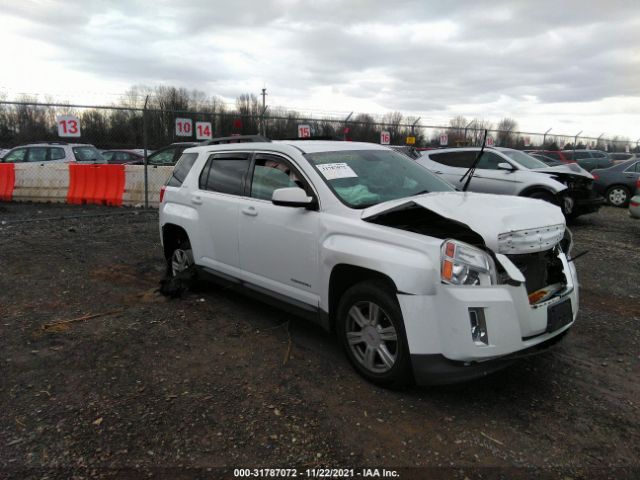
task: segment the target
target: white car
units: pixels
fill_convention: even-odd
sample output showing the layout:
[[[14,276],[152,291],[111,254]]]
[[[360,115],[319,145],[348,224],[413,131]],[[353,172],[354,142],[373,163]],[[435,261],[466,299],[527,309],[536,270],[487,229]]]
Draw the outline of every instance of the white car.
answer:
[[[302,314],[330,330],[336,331],[350,361],[363,376],[379,385],[396,386],[414,378],[420,384],[453,383],[485,374],[558,341],[574,322],[578,311],[578,286],[575,265],[570,261],[571,237],[560,209],[543,201],[516,197],[506,203],[503,196],[460,192],[407,157],[385,147],[367,143],[323,141],[289,141],[215,145],[190,148],[183,153],[161,195],[159,219],[161,237],[169,274],[181,278],[194,270],[222,283],[236,285]]]
[[[93,163],[107,163],[100,153],[93,145],[87,144],[77,144],[62,142],[39,142],[14,148],[7,152],[1,162],[10,163],[20,163],[24,162],[37,163],[68,163],[72,162]]]
[[[576,164],[554,166],[550,166],[522,151],[499,147],[485,148],[468,187],[469,191],[507,195],[514,195],[542,199],[561,206],[566,216],[574,218],[580,215],[597,212],[603,203],[603,199],[593,190],[593,176]],[[416,161],[420,164],[456,187],[460,187],[465,183],[462,179],[480,151],[480,147],[466,147],[425,151]]]

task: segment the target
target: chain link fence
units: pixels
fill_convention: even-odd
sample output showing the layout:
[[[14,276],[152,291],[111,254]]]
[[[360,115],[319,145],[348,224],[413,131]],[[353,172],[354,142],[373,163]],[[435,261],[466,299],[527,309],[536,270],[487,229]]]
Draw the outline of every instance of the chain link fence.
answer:
[[[175,103],[169,106],[157,101],[141,106],[137,104],[116,106],[75,105],[60,103],[41,103],[26,101],[0,101],[0,159],[12,161],[41,162],[54,159],[51,153],[35,152],[19,159],[7,159],[9,149],[35,143],[47,142],[91,144],[103,153],[110,163],[128,163],[144,165],[144,180],[145,200],[148,196],[147,159],[151,153],[175,142],[195,142],[213,137],[255,134],[261,134],[271,139],[294,139],[303,136],[326,139],[380,143],[384,140],[391,145],[411,145],[418,148],[425,148],[477,146],[481,144],[487,123],[474,121],[465,125],[452,126],[424,125],[416,119],[396,113],[386,115],[380,119],[367,114],[350,115],[344,118],[328,115],[319,118],[280,108],[267,109],[255,103],[239,103],[234,110],[220,105],[205,105],[197,111],[177,108]],[[561,150],[566,149],[597,149],[612,152],[640,152],[639,146],[622,137],[607,138],[518,131],[492,129],[488,128],[488,144],[519,149]],[[63,118],[78,124],[61,124]],[[76,136],[62,138],[65,131]]]

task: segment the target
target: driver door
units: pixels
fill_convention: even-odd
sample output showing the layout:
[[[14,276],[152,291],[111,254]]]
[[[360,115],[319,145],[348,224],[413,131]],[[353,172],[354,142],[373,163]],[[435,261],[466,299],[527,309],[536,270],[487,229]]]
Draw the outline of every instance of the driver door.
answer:
[[[273,191],[279,188],[300,186],[310,195],[316,196],[309,184],[291,162],[280,155],[257,153],[252,164],[244,197],[240,200],[239,229],[239,255],[241,271],[245,281],[250,285],[262,288],[271,293],[275,292],[314,308],[319,306],[318,260],[319,212],[299,207],[276,206],[271,201]]]
[[[505,170],[497,168],[499,163],[506,163],[513,166],[513,164],[504,158],[494,152],[489,151],[485,151],[479,161],[468,189],[471,191],[487,193],[511,195],[516,195],[521,181],[519,170]]]

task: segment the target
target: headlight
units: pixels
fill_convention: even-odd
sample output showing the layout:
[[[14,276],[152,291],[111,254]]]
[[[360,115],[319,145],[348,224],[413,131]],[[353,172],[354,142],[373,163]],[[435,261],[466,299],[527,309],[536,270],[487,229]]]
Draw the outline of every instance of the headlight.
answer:
[[[443,244],[441,250],[441,278],[442,282],[455,285],[475,285],[495,283],[495,268],[493,260],[487,253],[479,249],[458,241],[452,240],[446,240]]]
[[[560,243],[561,246],[563,251],[567,257],[570,257],[570,255],[574,245],[573,238],[573,236],[569,228],[566,228],[565,231],[564,236]]]

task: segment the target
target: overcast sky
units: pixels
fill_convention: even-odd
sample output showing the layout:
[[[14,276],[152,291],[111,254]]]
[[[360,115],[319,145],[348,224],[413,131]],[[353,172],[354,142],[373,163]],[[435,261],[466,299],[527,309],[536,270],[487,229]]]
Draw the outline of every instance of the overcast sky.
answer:
[[[397,110],[409,115],[421,115],[423,124],[439,124],[456,115],[485,118],[496,122],[505,115],[517,119],[521,130],[540,131],[553,127],[552,133],[618,134],[629,136],[633,142],[640,136],[640,0],[522,1],[382,1],[214,0],[92,1],[0,0],[0,94],[36,93],[54,95],[57,100],[110,102],[134,84],[184,86],[232,100],[239,94],[268,88],[268,103],[300,109],[380,113]]]

